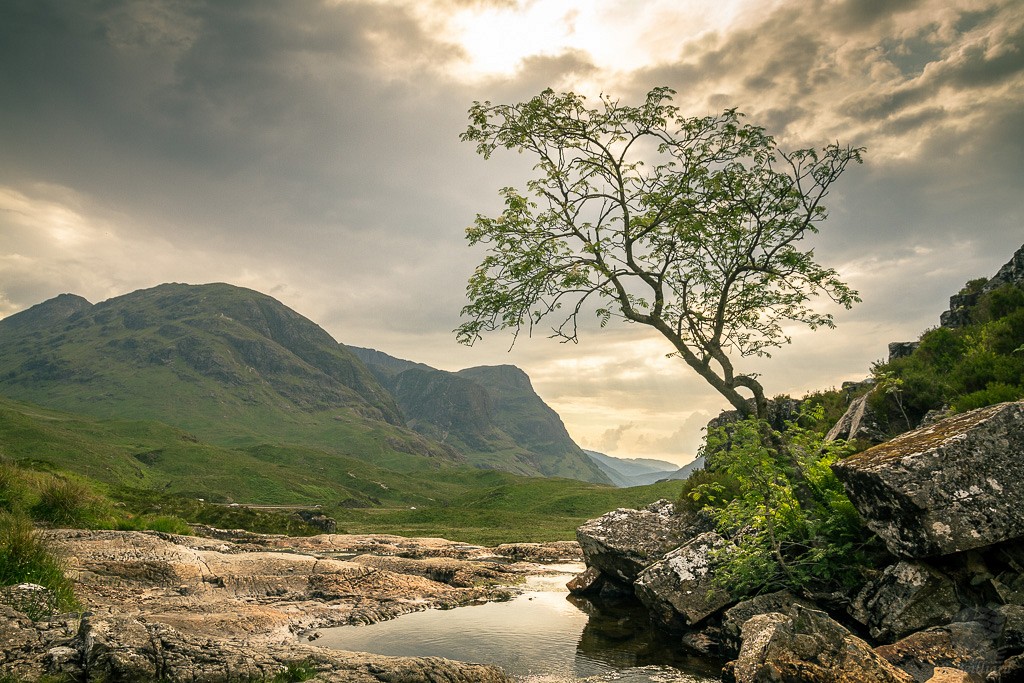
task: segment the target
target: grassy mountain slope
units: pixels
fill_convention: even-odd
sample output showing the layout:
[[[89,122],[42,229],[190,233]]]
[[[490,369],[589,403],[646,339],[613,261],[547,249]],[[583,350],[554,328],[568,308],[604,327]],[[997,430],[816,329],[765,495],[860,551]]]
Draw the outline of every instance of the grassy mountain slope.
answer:
[[[402,467],[411,454],[453,463],[461,460],[454,451],[431,442],[403,427],[403,415],[392,397],[356,357],[321,328],[268,296],[225,284],[195,286],[168,283],[93,305],[66,294],[0,321],[0,393],[39,404],[98,417],[160,420],[193,433],[211,443],[224,446],[250,446],[262,443],[285,443],[315,447],[393,467]]]
[[[338,521],[340,531],[435,535],[476,543],[569,539],[584,520],[616,507],[642,505],[662,497],[675,498],[679,484],[623,489],[565,479],[526,478],[504,472],[440,466],[428,459],[417,459],[419,471],[398,472],[357,459],[297,446],[258,446],[231,448],[204,443],[191,434],[155,421],[95,419],[0,397],[0,460],[33,470],[71,474],[89,483],[113,500],[126,500],[132,509],[178,515],[192,522],[211,516],[210,503],[317,505]]]
[[[477,367],[453,373],[395,358],[371,349],[353,349],[394,395],[411,428],[422,434],[456,449],[477,466],[531,476],[567,477],[595,483],[610,483],[610,479],[583,452],[570,437],[559,417],[534,391],[526,374],[516,366]]]

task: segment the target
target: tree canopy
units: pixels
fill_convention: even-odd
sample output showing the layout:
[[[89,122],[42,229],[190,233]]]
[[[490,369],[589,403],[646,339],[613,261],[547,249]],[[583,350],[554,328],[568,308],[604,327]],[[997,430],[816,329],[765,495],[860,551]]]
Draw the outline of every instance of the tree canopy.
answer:
[[[832,315],[813,311],[810,300],[821,295],[848,308],[860,298],[832,269],[821,266],[801,243],[827,215],[822,199],[851,162],[860,162],[862,149],[830,144],[822,148],[782,152],[763,128],[742,123],[743,115],[733,109],[714,116],[685,118],[671,102],[674,91],[661,86],[650,91],[641,105],[634,108],[602,95],[596,108],[587,108],[584,96],[547,90],[528,101],[512,105],[475,102],[469,111],[469,126],[460,138],[474,143],[485,159],[500,147],[536,157],[535,174],[524,190],[503,187],[504,210],[496,217],[478,215],[466,234],[471,244],[487,245],[486,255],[469,280],[463,324],[456,329],[458,341],[471,345],[489,330],[512,329],[515,339],[550,317],[552,337],[576,342],[580,314],[597,314],[602,327],[615,318],[652,327],[669,341],[674,352],[743,414],[764,415],[765,393],[755,374],[737,371],[735,357],[764,356],[789,341],[784,324],[834,327]]]

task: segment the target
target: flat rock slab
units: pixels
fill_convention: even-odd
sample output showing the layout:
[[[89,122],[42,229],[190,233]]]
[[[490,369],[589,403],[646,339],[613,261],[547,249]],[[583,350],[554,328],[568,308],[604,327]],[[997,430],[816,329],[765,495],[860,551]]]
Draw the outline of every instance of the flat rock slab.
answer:
[[[981,547],[1024,536],[1024,401],[995,405],[961,414],[904,434],[833,465],[833,469],[869,528],[884,541],[889,551],[898,556],[912,558],[939,556]]]
[[[241,542],[149,532],[52,530],[41,533],[65,561],[87,615],[68,615],[53,623],[33,622],[13,609],[0,604],[0,672],[30,681],[49,675],[79,681],[207,681],[272,680],[285,674],[288,666],[302,665],[313,680],[352,683],[507,683],[511,680],[496,668],[432,658],[392,658],[315,647],[316,629],[343,624],[371,623],[431,607],[447,608],[510,597],[524,575],[551,573],[545,564],[493,562],[506,557],[501,550],[455,543],[441,539],[406,539],[398,537],[326,535],[309,539],[244,535]],[[578,545],[555,546],[510,546],[517,556],[561,556]],[[349,557],[353,550],[382,550],[386,556]]]

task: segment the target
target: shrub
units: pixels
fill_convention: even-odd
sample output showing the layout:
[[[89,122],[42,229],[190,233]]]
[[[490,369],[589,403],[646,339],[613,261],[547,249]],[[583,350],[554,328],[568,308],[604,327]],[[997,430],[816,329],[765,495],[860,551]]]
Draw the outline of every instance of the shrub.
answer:
[[[86,486],[78,482],[53,476],[44,483],[39,493],[39,499],[30,509],[33,519],[61,527],[89,527],[100,526],[108,515],[104,501],[97,496]]]
[[[694,483],[686,497],[692,502],[705,501],[704,510],[714,517],[719,533],[731,542],[715,555],[718,565],[714,580],[737,597],[763,591],[811,587],[822,590],[849,589],[861,580],[863,568],[869,565],[868,549],[873,541],[829,465],[852,449],[843,442],[825,442],[819,433],[790,422],[782,432],[774,430],[764,422],[752,418],[708,431],[704,449],[714,451],[717,471]],[[821,420],[823,409],[820,405],[807,420],[813,424]]]
[[[998,382],[992,382],[985,389],[962,396],[953,403],[954,412],[964,412],[973,409],[1008,401],[1015,401],[1024,397],[1024,388]]]
[[[0,586],[8,587],[24,583],[38,584],[48,590],[47,600],[14,605],[34,619],[54,613],[74,610],[78,608],[71,581],[65,576],[64,564],[38,535],[27,517],[0,511]]]

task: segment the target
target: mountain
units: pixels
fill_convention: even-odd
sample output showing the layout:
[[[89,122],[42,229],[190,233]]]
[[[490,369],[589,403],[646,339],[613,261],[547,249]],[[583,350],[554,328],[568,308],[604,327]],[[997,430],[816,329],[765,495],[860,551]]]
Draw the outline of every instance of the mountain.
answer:
[[[586,450],[584,452],[605,472],[616,486],[627,487],[646,485],[669,479],[685,479],[695,469],[701,467],[692,463],[681,468],[670,462],[652,459],[636,458],[625,459],[607,455],[596,451]]]
[[[477,466],[533,476],[566,477],[597,483],[611,483],[609,477],[589,459],[569,435],[558,415],[536,394],[526,373],[512,365],[476,367],[454,372],[438,370],[425,365],[395,358],[376,350],[353,348],[353,352],[365,362],[394,396],[406,418],[409,427],[422,434],[454,448]]]
[[[62,295],[0,321],[0,395],[100,418],[157,420],[190,432],[215,445],[241,446],[265,443],[305,445],[408,469],[410,454],[453,464],[463,460],[454,450],[430,441],[404,427],[404,418],[396,402],[359,359],[318,326],[267,295],[226,284],[201,285],[165,284],[93,305],[80,297]]]

